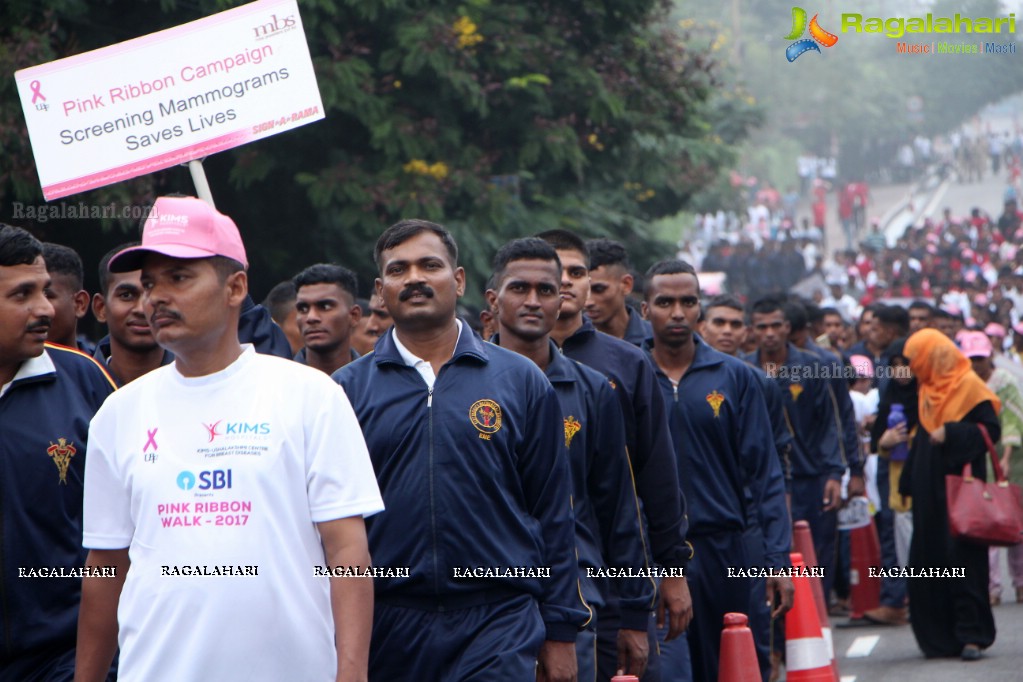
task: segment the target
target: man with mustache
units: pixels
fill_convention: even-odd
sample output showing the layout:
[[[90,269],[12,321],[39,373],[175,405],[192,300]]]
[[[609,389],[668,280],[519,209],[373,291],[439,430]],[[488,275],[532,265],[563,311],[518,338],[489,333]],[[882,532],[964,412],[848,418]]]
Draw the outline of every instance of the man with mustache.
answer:
[[[545,375],[527,358],[483,341],[456,313],[457,301],[465,293],[465,272],[458,264],[458,247],[445,227],[423,220],[404,220],[384,230],[373,252],[380,273],[374,285],[393,318],[394,328],[379,341],[374,352],[342,368],[334,376],[354,403],[388,509],[367,523],[371,548],[378,564],[409,566],[408,577],[376,579],[376,604],[370,660],[370,677],[382,680],[529,680],[568,682],[576,679],[575,637],[589,615],[578,591],[571,479],[564,444],[563,420],[556,396]]]
[[[693,266],[679,260],[665,260],[648,269],[642,313],[652,324],[653,341],[647,346],[656,365],[659,385],[669,407],[669,422],[679,462],[684,493],[689,504],[689,539],[695,550],[686,575],[693,595],[694,619],[687,632],[692,668],[692,677],[684,675],[685,653],[669,642],[662,649],[663,669],[677,671],[669,680],[717,680],[722,621],[725,613],[749,611],[754,576],[730,574],[730,569],[749,566],[755,570],[788,568],[791,537],[784,482],[760,379],[749,365],[715,350],[695,334],[700,315],[699,282]],[[791,607],[794,590],[790,577],[772,576],[766,579],[766,592],[751,598],[778,602],[771,616],[778,617]],[[763,549],[751,562],[743,536],[752,515],[762,531]]]
[[[0,426],[0,527],[4,549],[0,591],[3,595],[0,637],[5,643],[0,653],[0,680],[42,679],[69,682],[74,676],[75,638],[82,576],[40,576],[40,572],[57,568],[70,572],[80,571],[86,557],[81,545],[83,481],[90,419],[115,387],[113,381],[95,361],[79,351],[45,343],[55,311],[46,291],[50,283],[41,243],[25,230],[0,223]],[[110,662],[96,679],[106,679]]]
[[[145,312],[140,270],[120,273],[111,273],[108,266],[111,258],[124,249],[137,246],[138,241],[120,245],[104,255],[99,264],[99,275],[100,291],[93,296],[92,307],[96,319],[108,326],[108,335],[98,343],[93,358],[105,365],[119,386],[125,385],[156,368],[173,362],[173,356],[157,344],[154,338]]]
[[[235,223],[202,200],[189,197],[160,197],[145,222],[141,245],[121,251],[109,261],[111,273],[141,270],[145,310],[156,342],[174,353],[175,361],[125,385],[96,415],[90,427],[90,457],[87,463],[83,543],[89,549],[88,566],[114,566],[116,578],[85,578],[79,622],[76,680],[97,681],[119,647],[119,674],[130,679],[237,679],[275,681],[284,679],[365,681],[372,608],[372,576],[341,576],[319,568],[370,565],[363,516],[381,511],[382,504],[358,424],[344,393],[321,372],[240,344],[238,322],[248,298],[246,251]]]

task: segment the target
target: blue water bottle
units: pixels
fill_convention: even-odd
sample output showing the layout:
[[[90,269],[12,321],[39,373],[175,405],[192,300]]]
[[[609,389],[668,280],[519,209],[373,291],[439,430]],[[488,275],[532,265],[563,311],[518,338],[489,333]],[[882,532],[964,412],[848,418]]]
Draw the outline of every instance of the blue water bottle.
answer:
[[[900,424],[905,425],[907,421],[904,411],[904,406],[899,403],[892,403],[888,417],[887,424],[889,429],[897,427]],[[890,458],[893,461],[905,461],[908,457],[908,442],[898,443],[891,451]]]

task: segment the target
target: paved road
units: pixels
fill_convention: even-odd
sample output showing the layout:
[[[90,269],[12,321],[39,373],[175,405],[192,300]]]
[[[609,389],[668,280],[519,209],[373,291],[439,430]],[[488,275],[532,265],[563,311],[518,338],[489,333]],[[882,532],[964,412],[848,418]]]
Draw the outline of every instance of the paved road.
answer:
[[[1023,605],[1013,602],[1012,586],[1004,589],[1004,598],[1009,601],[994,609],[998,632],[997,640],[979,662],[965,663],[957,659],[927,660],[919,652],[910,627],[885,627],[833,628],[835,646],[843,682],[997,682],[1023,679]],[[912,214],[925,213],[939,219],[945,206],[951,208],[954,216],[965,217],[974,206],[984,209],[996,220],[1001,211],[1003,193],[1006,186],[1005,174],[996,179],[989,174],[982,182],[966,184],[953,180],[914,194]],[[869,214],[879,214],[894,208],[913,192],[909,185],[883,187],[872,190],[874,202]],[[837,216],[833,206],[828,217],[830,224],[828,234],[830,244],[842,244],[844,239],[837,224]],[[848,657],[849,650],[854,645],[870,652],[867,656]],[[1003,551],[1003,585],[1007,576]],[[846,619],[833,619],[833,625],[837,626]],[[899,231],[893,224],[893,231]]]
[[[1023,605],[1012,602],[1008,602],[994,609],[998,634],[996,641],[980,661],[967,663],[954,659],[927,660],[920,653],[909,626],[897,627],[833,628],[835,649],[839,657],[839,668],[843,682],[979,682],[997,682],[1023,679]],[[860,639],[860,646],[868,646],[874,638],[878,638],[867,657],[849,658],[846,653]],[[845,619],[836,619],[834,625],[840,624]]]

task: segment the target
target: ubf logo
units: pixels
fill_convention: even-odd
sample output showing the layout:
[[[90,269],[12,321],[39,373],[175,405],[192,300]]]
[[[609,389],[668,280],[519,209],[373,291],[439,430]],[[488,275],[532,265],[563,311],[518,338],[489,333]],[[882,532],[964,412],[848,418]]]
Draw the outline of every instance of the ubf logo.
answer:
[[[817,22],[818,14],[814,15],[807,27],[807,12],[799,7],[792,7],[792,30],[784,39],[797,41],[788,46],[785,52],[787,60],[792,62],[807,51],[821,52],[818,43],[828,48],[834,46],[838,41],[838,36],[821,28]],[[799,39],[807,29],[813,39]]]
[[[199,472],[198,476],[190,471],[184,470],[178,474],[176,481],[179,488],[186,491],[195,488],[198,481],[198,490],[213,490],[228,489],[232,488],[232,470],[215,470]]]

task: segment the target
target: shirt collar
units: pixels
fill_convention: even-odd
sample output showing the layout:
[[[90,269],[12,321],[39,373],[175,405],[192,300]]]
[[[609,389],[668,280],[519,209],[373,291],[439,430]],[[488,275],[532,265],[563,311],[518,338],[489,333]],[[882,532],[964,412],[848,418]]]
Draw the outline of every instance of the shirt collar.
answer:
[[[401,358],[405,364],[411,367],[416,367],[421,363],[427,362],[416,356],[403,345],[397,335],[393,327],[391,333],[394,344]],[[458,330],[458,336],[456,340],[455,348],[457,349],[458,343],[461,338],[463,326],[462,321],[456,317],[455,319]]]
[[[57,369],[45,349],[40,355],[23,361],[12,380],[8,383],[0,387],[0,398],[15,384],[24,380],[55,373]]]

